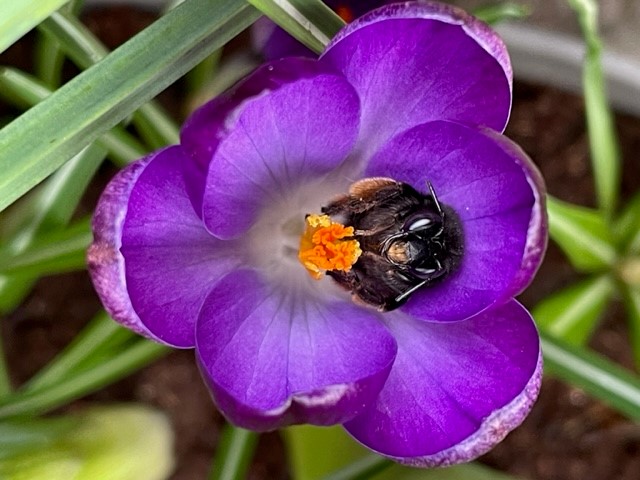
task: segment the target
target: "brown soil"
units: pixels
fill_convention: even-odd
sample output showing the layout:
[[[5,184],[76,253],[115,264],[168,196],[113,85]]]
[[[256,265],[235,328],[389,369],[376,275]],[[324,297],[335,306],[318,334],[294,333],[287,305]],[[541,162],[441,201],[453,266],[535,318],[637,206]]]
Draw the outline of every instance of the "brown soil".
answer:
[[[483,459],[485,463],[504,471],[533,480],[581,480],[588,478],[607,480],[637,480],[640,469],[640,428],[578,389],[547,377],[539,400],[525,423]],[[219,437],[222,421],[201,381],[191,351],[176,351],[130,377],[73,404],[72,409],[93,401],[130,401],[143,402],[166,411],[175,428],[178,465],[172,480],[198,480],[206,477]],[[550,192],[562,199],[592,207],[594,199],[582,102],[580,98],[548,88],[516,83],[513,114],[507,134],[522,146],[541,168]],[[42,279],[21,307],[2,321],[2,332],[13,381],[18,386],[44,365],[71,340],[100,307],[86,273],[82,272]],[[91,14],[85,21],[112,48],[152,21],[153,15],[118,8]],[[595,349],[628,367],[633,365],[622,308],[614,304],[608,311],[592,342]],[[551,245],[539,275],[521,299],[528,306],[578,278],[558,249]],[[283,444],[276,432],[262,436],[249,479],[289,479]],[[618,115],[617,126],[626,163],[622,194],[627,196],[640,187],[640,167],[634,154],[640,150],[640,120]],[[0,63],[18,64],[28,69],[29,38],[0,58]],[[82,205],[86,211],[94,207],[98,193],[114,170],[104,168]],[[171,110],[181,101],[177,88],[166,92]],[[0,105],[0,116],[13,113]]]

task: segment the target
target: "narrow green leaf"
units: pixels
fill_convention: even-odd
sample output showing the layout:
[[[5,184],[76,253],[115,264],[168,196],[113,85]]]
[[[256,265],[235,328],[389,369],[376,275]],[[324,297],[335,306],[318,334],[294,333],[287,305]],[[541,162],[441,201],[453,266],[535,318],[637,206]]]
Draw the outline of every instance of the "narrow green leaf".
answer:
[[[259,437],[258,433],[240,428],[227,424],[224,428],[218,447],[209,478],[211,480],[240,480],[245,478],[252,460],[256,445]]]
[[[282,431],[284,438],[293,477],[297,480],[315,480],[332,472],[337,471],[355,461],[369,456],[370,452],[355,441],[345,431],[341,426],[327,427],[321,427],[305,425],[286,428]]]
[[[13,105],[20,107],[29,108],[45,99],[51,94],[51,90],[43,83],[34,77],[19,70],[9,67],[0,67],[0,95]]]
[[[40,32],[36,42],[34,64],[35,62],[35,74],[46,86],[52,89],[58,88],[62,82],[62,70],[65,58],[65,54],[61,49],[59,43],[54,39],[48,38]],[[79,14],[83,5],[83,0],[71,0],[62,8],[75,16]]]
[[[329,41],[344,25],[344,21],[320,0],[247,0],[290,34],[309,48],[317,53],[322,52]]]
[[[40,34],[36,41],[34,56],[35,70],[36,76],[42,80],[49,88],[55,89],[62,83],[62,68],[65,58],[64,53],[60,50],[59,46],[56,42],[49,39]]]
[[[530,6],[509,2],[500,2],[502,3],[492,4],[480,7],[472,11],[473,15],[490,25],[494,25],[511,20],[517,20],[525,18],[531,14],[531,10]]]
[[[46,35],[60,44],[62,49],[67,53],[74,63],[82,69],[87,69],[108,55],[109,51],[93,33],[74,16],[68,12],[61,11],[55,13],[40,25],[39,29]],[[151,101],[140,108],[134,116],[133,121],[142,136],[152,150],[171,144],[178,143],[179,137],[178,128],[173,121],[156,102]]]
[[[630,339],[633,350],[636,367],[640,370],[640,288],[633,288],[626,285],[622,287],[622,294],[629,321],[629,325]]]
[[[562,249],[576,269],[581,271],[592,272],[601,270],[611,266],[615,262],[616,254],[611,235],[604,218],[596,211],[561,201],[549,196],[547,204],[549,217],[550,236]]]
[[[35,277],[82,269],[85,267],[86,250],[93,239],[90,227],[90,219],[86,218],[63,230],[56,230],[42,234],[34,238],[29,247],[17,254],[13,255],[8,247],[0,248],[0,256],[3,260],[0,266],[0,274],[7,275],[24,275]]]
[[[30,107],[44,100],[53,92],[37,79],[19,70],[0,67],[0,92],[13,103]],[[108,150],[109,156],[117,166],[124,166],[145,155],[147,151],[139,141],[120,126],[115,126],[109,131],[104,133],[96,142]]]
[[[122,343],[120,339],[116,339],[120,332],[125,332],[128,338],[135,338],[133,333],[123,328],[108,316],[106,312],[102,311],[95,316],[91,321],[79,334],[75,336],[72,342],[45,367],[41,370],[23,386],[21,390],[31,392],[48,387],[71,377],[73,373],[81,369],[96,352],[107,346],[117,347]]]
[[[568,344],[545,333],[541,332],[543,350],[545,362],[545,371],[583,389],[590,394],[632,419],[640,421],[640,378],[611,361],[596,353]]]
[[[50,15],[65,4],[68,0],[21,0],[19,1],[7,0],[0,3],[0,52],[4,51],[8,47]]]
[[[554,336],[575,345],[583,345],[587,342],[595,328],[602,313],[615,292],[615,283],[607,276],[600,276],[577,283],[546,298],[533,309],[532,313],[539,326]]]
[[[13,255],[17,254],[27,249],[38,235],[48,231],[58,229],[68,223],[88,183],[106,155],[106,150],[94,145],[87,148],[77,155],[53,176],[29,199],[28,210],[22,208],[20,212],[29,214],[29,221],[21,227],[16,236],[12,237],[4,248],[9,248]],[[30,289],[32,284],[37,279],[28,275],[0,275],[0,313],[10,312],[19,304]]]
[[[74,79],[0,131],[0,171],[4,172],[0,180],[0,211],[62,165],[65,161],[167,86],[253,22],[259,14],[251,6],[235,0],[187,0],[101,61]]]
[[[185,77],[189,96],[192,96],[205,87],[214,77],[219,65],[222,54],[222,49],[219,49],[210,55],[192,69]]]
[[[0,401],[0,419],[26,415],[40,415],[112,383],[124,377],[164,355],[169,352],[167,347],[145,340],[139,340],[135,344],[91,369],[32,392],[21,393],[17,392],[5,398]]]
[[[640,253],[640,192],[637,192],[630,201],[626,202],[623,210],[614,224],[613,230],[619,250],[631,254],[636,254]]]
[[[569,4],[576,12],[580,24],[587,48],[583,72],[583,85],[588,133],[598,201],[601,210],[605,213],[606,217],[610,219],[615,209],[619,193],[621,166],[618,143],[614,125],[612,112],[607,102],[605,82],[602,69],[601,59],[602,43],[598,33],[598,6],[595,0],[569,0]]]

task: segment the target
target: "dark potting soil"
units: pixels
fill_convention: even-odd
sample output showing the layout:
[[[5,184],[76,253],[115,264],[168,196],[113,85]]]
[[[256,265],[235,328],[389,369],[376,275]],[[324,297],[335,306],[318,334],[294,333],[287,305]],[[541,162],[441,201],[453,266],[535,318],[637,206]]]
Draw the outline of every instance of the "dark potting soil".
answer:
[[[637,480],[640,470],[640,427],[578,389],[546,377],[538,402],[524,424],[481,460],[492,467],[532,480]],[[170,417],[176,436],[177,467],[172,480],[198,480],[206,477],[219,437],[222,418],[213,405],[201,380],[191,351],[176,351],[152,365],[121,381],[72,404],[67,409],[78,409],[91,402],[142,402],[164,411]],[[514,107],[507,134],[524,148],[539,166],[546,180],[549,192],[561,199],[592,207],[594,198],[582,99],[553,89],[516,82],[514,90]],[[13,382],[20,385],[47,363],[66,345],[101,307],[85,271],[41,279],[27,300],[13,313],[2,319],[2,335]],[[153,14],[119,7],[92,12],[84,20],[111,49],[154,20]],[[624,313],[619,304],[613,304],[607,311],[591,343],[593,348],[629,368],[633,368]],[[520,298],[529,308],[542,298],[580,278],[571,268],[557,247],[550,245],[544,264],[532,285]],[[624,159],[623,195],[625,199],[640,187],[640,164],[636,156],[640,148],[640,119],[619,115],[616,122]],[[258,480],[290,478],[283,444],[277,432],[261,436],[249,478]],[[28,37],[0,58],[0,63],[16,65],[28,69],[32,38]],[[80,206],[83,214],[92,210],[103,186],[114,173],[113,169],[104,167]],[[161,100],[170,111],[178,113],[181,99],[178,85],[163,93]],[[13,113],[0,105],[0,115]]]

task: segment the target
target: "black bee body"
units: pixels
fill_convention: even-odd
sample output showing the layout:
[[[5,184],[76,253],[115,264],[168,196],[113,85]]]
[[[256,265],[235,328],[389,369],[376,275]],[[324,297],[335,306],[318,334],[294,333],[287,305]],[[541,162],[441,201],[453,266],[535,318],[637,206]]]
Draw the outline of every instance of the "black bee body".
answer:
[[[321,210],[329,216],[343,216],[345,225],[354,227],[354,237],[359,243],[363,253],[349,272],[331,271],[326,272],[341,285],[352,292],[355,300],[376,306],[380,311],[389,311],[401,306],[415,291],[441,279],[456,268],[462,255],[462,233],[458,217],[453,210],[440,204],[430,184],[428,194],[422,194],[409,185],[387,178],[368,178],[352,184],[348,194],[337,199]]]

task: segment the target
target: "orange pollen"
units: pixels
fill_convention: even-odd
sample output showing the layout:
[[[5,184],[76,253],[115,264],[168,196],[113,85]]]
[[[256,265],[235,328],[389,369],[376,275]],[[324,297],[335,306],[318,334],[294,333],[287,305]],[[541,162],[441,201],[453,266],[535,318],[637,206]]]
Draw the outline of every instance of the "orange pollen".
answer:
[[[348,272],[358,259],[362,252],[358,241],[352,238],[354,233],[353,227],[347,227],[339,223],[332,222],[329,216],[312,214],[306,217],[306,226],[305,231],[301,237],[298,257],[300,261],[314,279],[320,279],[326,270],[336,270]]]
[[[341,5],[336,8],[336,12],[341,19],[348,23],[352,22],[354,20],[355,16],[352,10],[352,9],[347,6],[343,5]]]

